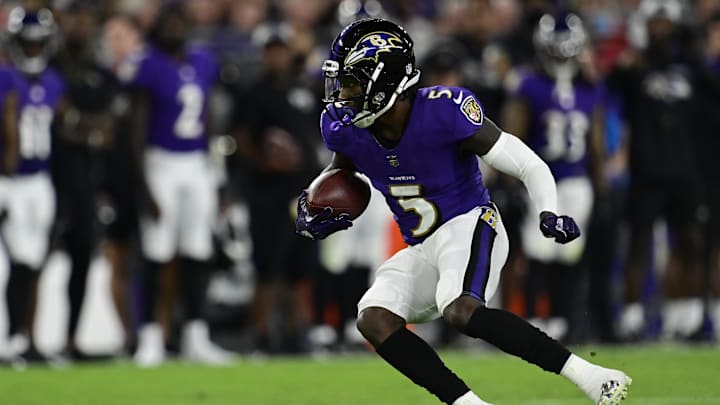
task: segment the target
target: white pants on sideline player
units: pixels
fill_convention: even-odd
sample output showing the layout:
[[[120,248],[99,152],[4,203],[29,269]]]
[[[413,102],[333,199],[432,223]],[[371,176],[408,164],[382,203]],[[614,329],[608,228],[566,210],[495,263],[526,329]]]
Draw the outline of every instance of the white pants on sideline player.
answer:
[[[382,307],[401,317],[409,323],[423,323],[440,317],[444,309],[463,293],[466,270],[474,250],[482,247],[473,246],[473,235],[478,221],[482,221],[481,214],[485,213],[485,207],[477,207],[467,213],[457,216],[441,226],[431,235],[421,243],[401,250],[379,267],[375,274],[375,281],[358,303],[358,313],[369,307]],[[509,246],[508,237],[499,213],[494,217],[496,235],[487,254],[489,260],[483,298],[488,302],[496,292],[502,270],[508,254]]]
[[[211,170],[207,153],[202,151],[197,152],[177,153],[153,149],[147,152],[145,158],[145,175],[150,190],[160,210],[160,216],[157,220],[146,216],[141,218],[141,235],[143,252],[151,261],[166,262],[172,259],[175,255],[180,254],[196,260],[206,260],[212,255],[212,231],[216,218],[218,201],[216,179]]]
[[[7,198],[10,193],[10,188],[11,180],[8,176],[0,175],[0,211],[4,210],[6,205]]]
[[[528,258],[544,262],[557,262],[567,265],[573,265],[579,262],[584,251],[590,217],[592,211],[594,194],[590,180],[586,177],[574,177],[557,181],[558,209],[558,214],[569,215],[575,220],[581,232],[581,236],[571,243],[564,245],[556,243],[553,239],[545,238],[540,231],[538,216],[532,208],[525,217],[521,230],[524,250]],[[533,208],[532,203],[528,203],[528,207]]]
[[[54,189],[48,174],[43,172],[30,175],[19,175],[10,179],[5,200],[8,215],[3,226],[3,236],[7,245],[8,253],[12,260],[39,270],[45,261],[47,254],[50,233],[55,214],[56,204]]]

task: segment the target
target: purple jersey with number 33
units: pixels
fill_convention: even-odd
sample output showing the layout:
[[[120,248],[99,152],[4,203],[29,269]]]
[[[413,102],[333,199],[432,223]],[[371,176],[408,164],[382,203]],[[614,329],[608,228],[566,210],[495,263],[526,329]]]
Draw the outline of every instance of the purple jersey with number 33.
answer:
[[[129,77],[129,85],[145,91],[150,101],[148,139],[148,146],[175,152],[188,152],[207,149],[207,130],[206,125],[207,101],[211,88],[217,77],[217,64],[209,52],[200,49],[192,48],[187,51],[184,64],[155,49],[150,49],[136,60]]]
[[[528,73],[521,78],[515,93],[526,101],[531,109],[527,144],[546,161],[556,179],[578,176],[586,176],[588,172],[588,143],[593,111],[603,100],[601,87],[576,80],[565,89],[560,90],[556,87],[555,80],[541,73]]]
[[[331,119],[329,114],[323,113],[321,117],[321,133],[327,148],[351,159],[358,170],[368,176],[375,188],[382,192],[397,221],[405,241],[411,245],[419,243],[441,225],[456,216],[489,202],[489,194],[483,183],[476,155],[458,153],[457,143],[475,133],[483,123],[483,110],[475,96],[465,88],[437,86],[419,89],[410,114],[409,122],[399,143],[391,149],[380,146],[368,129],[341,125]]]

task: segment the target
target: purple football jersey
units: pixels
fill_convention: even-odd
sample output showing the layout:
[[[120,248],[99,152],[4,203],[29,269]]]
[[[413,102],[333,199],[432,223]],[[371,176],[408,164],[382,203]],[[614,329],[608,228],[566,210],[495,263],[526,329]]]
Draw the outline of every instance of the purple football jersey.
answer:
[[[51,68],[47,68],[39,77],[32,79],[21,72],[14,70],[15,84],[18,93],[19,107],[18,129],[19,143],[19,159],[17,173],[21,175],[34,174],[48,169],[51,152],[51,129],[58,105],[65,93],[65,82],[58,72]]]
[[[0,111],[2,111],[4,107],[4,101],[7,94],[13,91],[15,87],[14,80],[14,75],[11,69],[5,66],[0,66]],[[0,137],[0,152],[1,154],[4,147],[3,141],[5,140]]]
[[[148,137],[147,142],[149,146],[176,152],[187,152],[207,149],[207,130],[206,126],[207,102],[211,88],[216,80],[218,67],[210,52],[196,48],[188,49],[185,63],[179,63],[158,50],[151,48],[145,53],[139,56],[128,84],[146,91],[150,102]]]
[[[591,85],[584,82],[575,81],[566,89],[556,89],[555,80],[546,75],[532,72],[523,76],[515,93],[526,101],[530,108],[530,118],[527,144],[546,161],[556,179],[588,175],[588,160],[587,155],[589,135],[593,110],[601,103],[603,93],[600,86]]]
[[[451,87],[431,87],[418,90],[410,115],[409,123],[399,143],[391,149],[380,146],[368,129],[341,125],[331,119],[330,114],[323,113],[321,117],[321,133],[327,148],[351,159],[358,170],[368,176],[373,186],[383,193],[406,242],[412,245],[422,241],[441,225],[456,216],[489,202],[489,194],[483,183],[477,156],[459,153],[456,144],[479,130],[484,118],[482,108],[474,95],[468,89]]]

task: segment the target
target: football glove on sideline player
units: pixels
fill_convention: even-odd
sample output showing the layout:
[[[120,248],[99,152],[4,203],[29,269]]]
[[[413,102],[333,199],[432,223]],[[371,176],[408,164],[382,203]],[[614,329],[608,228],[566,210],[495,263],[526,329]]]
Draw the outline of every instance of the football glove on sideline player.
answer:
[[[558,215],[547,211],[542,213],[541,212],[540,229],[544,236],[548,238],[554,238],[557,243],[565,244],[574,240],[580,236],[580,230],[573,218],[565,215],[556,216]]]
[[[325,207],[321,212],[314,216],[309,213],[307,205],[307,191],[304,189],[298,200],[297,208],[296,231],[297,234],[311,239],[324,239],[331,234],[352,227],[352,222],[349,218],[349,214],[344,213],[332,218],[333,209],[330,207]]]

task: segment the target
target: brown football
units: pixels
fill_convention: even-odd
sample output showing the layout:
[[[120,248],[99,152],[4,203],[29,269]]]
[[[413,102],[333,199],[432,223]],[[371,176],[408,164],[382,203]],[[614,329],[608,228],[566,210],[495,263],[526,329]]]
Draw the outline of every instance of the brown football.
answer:
[[[307,203],[308,209],[311,215],[315,215],[320,212],[326,207],[331,207],[333,210],[333,217],[342,213],[349,213],[350,219],[354,219],[361,215],[369,203],[371,193],[369,184],[356,172],[348,169],[334,169],[321,173],[317,178],[313,180],[308,189]]]

